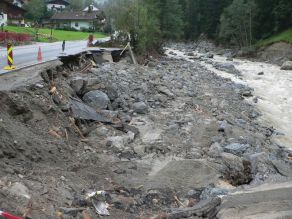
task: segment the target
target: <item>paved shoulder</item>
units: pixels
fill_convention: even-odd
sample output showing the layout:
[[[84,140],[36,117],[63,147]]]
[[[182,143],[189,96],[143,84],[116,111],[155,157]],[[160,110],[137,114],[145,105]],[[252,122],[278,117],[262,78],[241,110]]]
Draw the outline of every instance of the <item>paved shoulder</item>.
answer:
[[[237,192],[223,198],[221,208],[217,216],[220,219],[239,219],[246,218],[250,219],[263,218],[267,219],[284,218],[292,218],[292,182],[285,182],[287,183],[269,184],[265,184],[255,188],[249,190]]]

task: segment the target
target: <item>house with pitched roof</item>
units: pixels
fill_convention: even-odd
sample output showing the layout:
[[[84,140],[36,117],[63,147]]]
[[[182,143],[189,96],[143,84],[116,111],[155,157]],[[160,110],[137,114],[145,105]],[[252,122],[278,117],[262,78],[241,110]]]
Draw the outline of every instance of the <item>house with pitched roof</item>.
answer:
[[[26,11],[23,8],[19,7],[12,2],[8,0],[1,0],[0,3],[0,23],[5,25],[9,23],[12,24],[20,25],[24,24],[24,15]]]
[[[58,12],[53,15],[51,19],[52,23],[54,23],[55,27],[56,28],[73,29],[81,31],[83,30],[87,30],[96,31],[98,26],[104,21],[104,16],[102,12],[100,11],[80,11],[76,12],[72,11],[64,11],[62,12]]]

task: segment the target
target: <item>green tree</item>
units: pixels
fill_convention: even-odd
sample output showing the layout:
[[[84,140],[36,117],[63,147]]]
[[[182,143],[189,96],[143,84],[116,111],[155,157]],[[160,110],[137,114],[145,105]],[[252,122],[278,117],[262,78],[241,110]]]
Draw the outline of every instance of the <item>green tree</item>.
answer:
[[[253,24],[255,13],[256,6],[253,0],[234,0],[232,4],[225,9],[221,17],[220,33],[220,37],[228,41],[233,40],[238,46],[242,47],[251,46],[253,39]]]
[[[26,18],[27,18],[34,21],[36,23],[41,23],[42,19],[46,17],[47,13],[47,9],[45,4],[43,0],[30,0],[29,3],[25,5],[25,10],[28,12],[25,14]]]
[[[284,30],[292,26],[292,1],[290,0],[278,0],[278,2],[276,6],[273,11],[275,18],[275,25],[274,30],[277,32]]]
[[[182,19],[183,15],[182,7],[178,0],[161,0],[159,1],[160,15],[160,28],[164,39],[178,39],[182,37],[183,35],[183,30],[184,24]]]
[[[70,0],[70,7],[72,10],[76,10],[76,11],[84,9],[83,8],[83,1],[81,0]]]
[[[131,45],[134,46],[135,51],[139,53],[144,53],[151,50],[156,49],[160,43],[160,35],[158,15],[156,4],[154,0],[109,0],[106,7],[106,13],[107,17],[111,22],[112,28],[120,33],[130,37]]]

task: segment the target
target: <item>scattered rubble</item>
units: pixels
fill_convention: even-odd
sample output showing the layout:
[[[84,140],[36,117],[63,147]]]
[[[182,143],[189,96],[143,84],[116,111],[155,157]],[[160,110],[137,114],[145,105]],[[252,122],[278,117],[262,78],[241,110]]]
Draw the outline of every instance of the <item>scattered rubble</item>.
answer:
[[[96,218],[105,214],[109,218],[215,218],[221,203],[221,197],[227,196],[239,187],[258,185],[270,179],[285,179],[291,175],[290,162],[285,153],[270,139],[274,131],[269,127],[263,126],[255,119],[261,114],[242,97],[252,97],[252,91],[246,87],[220,77],[204,68],[198,59],[192,62],[164,57],[153,61],[153,66],[130,65],[122,62],[115,63],[107,56],[98,62],[98,55],[93,56],[65,59],[63,65],[41,72],[42,80],[13,90],[0,92],[0,176],[0,208],[19,215],[25,215],[29,207],[29,218]],[[232,65],[216,65],[220,69],[240,76],[239,71]]]

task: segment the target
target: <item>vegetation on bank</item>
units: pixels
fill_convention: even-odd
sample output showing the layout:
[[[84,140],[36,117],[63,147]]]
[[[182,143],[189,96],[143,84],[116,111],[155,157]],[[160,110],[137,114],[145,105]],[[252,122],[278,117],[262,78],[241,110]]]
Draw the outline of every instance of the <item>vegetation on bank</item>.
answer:
[[[285,31],[275,35],[263,40],[261,40],[255,45],[258,47],[262,48],[278,42],[285,42],[291,44],[292,44],[292,28],[289,29]]]
[[[207,37],[228,45],[237,46],[241,48],[253,47],[259,40],[268,39],[271,41],[262,41],[269,43],[275,41],[282,40],[290,42],[289,32],[283,34],[276,35],[286,30],[292,26],[292,0],[222,0],[218,1],[210,0],[107,0],[104,7],[107,17],[107,24],[106,29],[110,32],[117,30],[125,34],[129,34],[131,42],[137,52],[146,54],[150,50],[157,49],[164,42],[168,40],[189,40],[193,41],[199,38],[203,34]],[[277,37],[268,38],[275,35]]]
[[[36,28],[24,27],[11,26],[8,26],[4,27],[4,31],[5,30],[9,31],[7,32],[28,34],[35,39],[37,38],[37,41],[42,42],[50,42],[66,40],[68,41],[75,40],[87,40],[89,35],[93,34],[95,39],[100,38],[106,37],[106,35],[102,33],[98,32],[94,33],[84,32],[73,31],[57,30],[52,29],[52,41],[51,38],[51,29],[43,28],[41,28],[37,30],[38,34],[38,37],[36,37]]]

